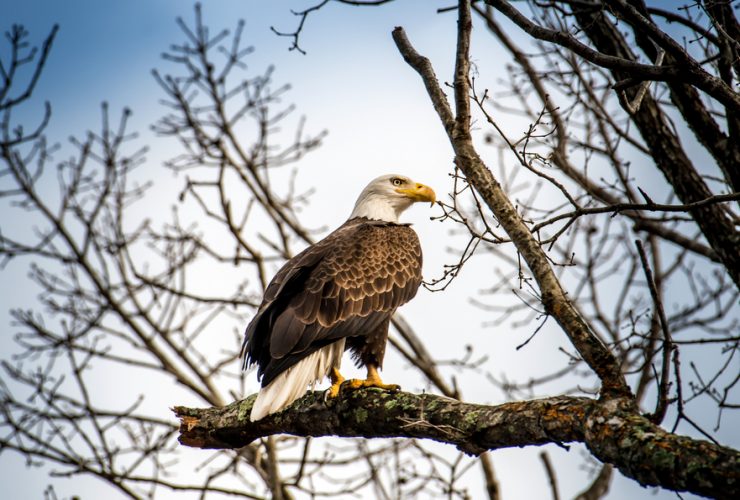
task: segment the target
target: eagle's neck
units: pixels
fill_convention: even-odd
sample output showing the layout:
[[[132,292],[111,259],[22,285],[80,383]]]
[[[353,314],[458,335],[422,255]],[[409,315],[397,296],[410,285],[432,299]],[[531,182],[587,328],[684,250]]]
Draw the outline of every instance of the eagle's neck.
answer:
[[[398,223],[400,214],[412,203],[410,199],[404,198],[388,198],[390,197],[374,194],[368,194],[361,196],[358,200],[349,218],[352,219],[358,217],[362,217],[375,220],[380,220],[393,223]]]

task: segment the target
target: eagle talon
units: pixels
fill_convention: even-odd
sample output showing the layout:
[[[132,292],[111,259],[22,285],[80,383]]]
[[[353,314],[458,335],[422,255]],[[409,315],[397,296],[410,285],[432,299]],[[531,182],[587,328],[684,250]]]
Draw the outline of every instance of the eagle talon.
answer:
[[[351,379],[346,383],[347,389],[355,390],[362,388],[376,388],[388,391],[397,392],[401,389],[399,385],[395,384],[386,384],[378,381],[372,380],[355,379]]]
[[[383,383],[380,379],[372,378],[366,379],[352,379],[347,382],[347,388],[353,390],[363,388],[376,388],[388,391],[396,392],[400,391],[401,387],[397,384],[387,384]]]
[[[343,384],[346,380],[341,374],[338,369],[333,367],[330,373],[330,377],[332,384],[329,389],[325,392],[324,399],[326,401],[329,399],[334,399],[340,394],[341,388]]]
[[[377,366],[373,364],[367,364],[367,379],[352,379],[346,382],[349,389],[370,388],[375,388],[395,392],[400,391],[400,386],[396,384],[387,384],[383,383],[377,370]]]
[[[337,398],[340,392],[341,386],[341,384],[337,385],[333,384],[330,388],[325,391],[324,398],[325,401]]]
[[[328,389],[324,391],[323,398],[324,403],[328,403],[332,400],[336,398],[338,394],[338,391],[334,391],[334,387],[333,386]]]

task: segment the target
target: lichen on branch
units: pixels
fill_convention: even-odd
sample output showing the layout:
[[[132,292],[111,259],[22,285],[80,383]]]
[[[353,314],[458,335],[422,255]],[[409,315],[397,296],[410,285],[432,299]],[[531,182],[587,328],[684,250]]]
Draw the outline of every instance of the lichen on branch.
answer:
[[[179,440],[183,445],[200,448],[235,449],[245,446],[257,439],[277,434],[318,437],[327,436],[377,438],[423,438],[448,443],[469,454],[476,455],[488,450],[555,443],[583,442],[598,460],[615,465],[622,473],[646,486],[656,486],[721,498],[738,498],[740,494],[740,452],[708,442],[669,433],[635,412],[629,401],[616,399],[598,400],[582,397],[562,396],[490,406],[466,403],[441,396],[366,389],[343,393],[336,399],[326,401],[323,392],[312,392],[286,409],[255,422],[248,419],[255,395],[224,407],[204,408],[175,407],[173,411],[181,421]]]

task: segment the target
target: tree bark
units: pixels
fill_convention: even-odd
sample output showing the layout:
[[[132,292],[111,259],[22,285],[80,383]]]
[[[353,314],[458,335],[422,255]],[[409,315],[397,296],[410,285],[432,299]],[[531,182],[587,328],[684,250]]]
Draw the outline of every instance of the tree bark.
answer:
[[[615,466],[625,475],[645,486],[655,486],[719,498],[740,498],[740,452],[708,442],[669,433],[634,412],[631,403],[623,399],[597,400],[581,397],[563,396],[491,406],[463,403],[446,397],[369,389],[342,393],[337,399],[324,402],[324,392],[312,392],[285,410],[255,422],[248,419],[256,395],[223,407],[199,408],[174,407],[174,412],[180,419],[180,444],[199,448],[233,449],[245,446],[257,439],[276,434],[319,437],[324,436],[383,438],[399,437],[428,439],[451,444],[471,455],[507,447],[582,442],[601,461]]]
[[[458,30],[458,51],[456,60],[455,87],[456,117],[452,112],[446,97],[440,87],[430,61],[415,50],[401,27],[395,27],[392,36],[405,61],[421,76],[434,107],[448,135],[455,154],[456,163],[511,239],[532,273],[539,286],[542,304],[547,312],[556,320],[586,363],[600,377],[602,394],[623,397],[631,395],[618,362],[610,351],[599,339],[571,301],[560,284],[544,251],[515,208],[498,182],[475,150],[470,132],[469,71],[469,39],[471,24],[468,9],[460,8],[461,17]]]
[[[583,32],[587,35],[598,51],[592,51],[567,33],[548,30],[533,23],[504,0],[486,0],[490,4],[535,38],[556,43],[569,49],[587,60],[610,70],[617,82],[627,81],[636,77],[643,77],[630,64],[636,64],[634,54],[618,30],[594,4],[581,3],[573,7],[574,16]],[[643,100],[639,110],[632,114],[633,121],[639,130],[657,166],[671,185],[679,199],[686,204],[713,195],[687,156],[661,109],[648,93]],[[689,211],[736,286],[740,289],[740,236],[731,217],[721,205]],[[703,90],[709,90],[699,82],[709,83],[703,71],[694,64],[684,66],[679,78],[674,82],[674,89],[689,84]],[[740,102],[739,94],[716,78],[712,77],[710,86],[723,87],[722,93],[730,100],[724,102],[728,106],[728,116],[732,116]],[[620,103],[627,109],[625,95],[620,95]],[[711,151],[721,148],[720,144],[707,148]],[[651,81],[660,79],[647,76]],[[626,90],[629,95],[635,88]],[[679,106],[679,110],[690,111]]]
[[[661,109],[649,93],[643,100],[639,110],[632,114],[632,119],[640,132],[657,166],[671,185],[678,198],[685,204],[713,195],[691,162]],[[710,245],[717,254],[737,287],[740,288],[740,236],[730,215],[724,207],[718,205],[689,211]],[[575,18],[580,26],[600,52],[630,60],[634,59],[631,49],[618,30],[601,12],[579,7],[574,9]],[[634,76],[627,72],[613,69],[612,74],[618,82]],[[620,103],[626,108],[625,95],[620,95]]]

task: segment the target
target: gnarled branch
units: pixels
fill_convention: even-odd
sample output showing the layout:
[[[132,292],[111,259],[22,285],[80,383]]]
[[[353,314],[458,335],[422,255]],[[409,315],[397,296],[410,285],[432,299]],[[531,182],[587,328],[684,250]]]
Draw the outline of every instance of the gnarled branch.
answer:
[[[392,36],[403,58],[421,77],[436,111],[449,137],[458,166],[512,240],[521,256],[527,263],[539,286],[546,311],[559,323],[581,356],[600,378],[602,383],[602,392],[622,396],[630,395],[630,390],[612,353],[603,345],[563,290],[541,246],[520,216],[499,183],[477,153],[470,134],[469,85],[467,77],[469,68],[470,4],[463,1],[460,6],[459,30],[455,77],[455,100],[457,117],[453,115],[446,97],[440,87],[430,61],[415,50],[401,27],[395,27]]]
[[[583,442],[598,459],[616,466],[621,472],[642,484],[722,498],[736,498],[740,493],[740,452],[711,443],[669,433],[634,412],[627,401],[619,399],[602,401],[581,397],[562,396],[490,406],[464,403],[444,397],[427,394],[396,393],[370,389],[345,393],[335,400],[325,401],[323,392],[312,392],[285,410],[255,422],[248,419],[255,395],[224,407],[198,408],[175,407],[174,412],[181,420],[179,441],[186,446],[205,448],[240,448],[260,438],[276,434],[378,438],[401,437],[430,439],[451,444],[468,453],[477,455],[487,450],[554,443]]]

